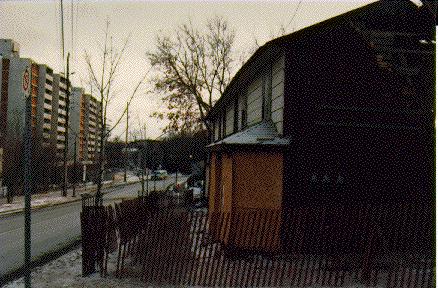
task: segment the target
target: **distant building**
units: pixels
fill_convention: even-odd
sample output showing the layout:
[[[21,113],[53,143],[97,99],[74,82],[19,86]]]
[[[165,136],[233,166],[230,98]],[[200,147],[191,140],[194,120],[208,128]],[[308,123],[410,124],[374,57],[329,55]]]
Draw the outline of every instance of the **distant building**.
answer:
[[[292,241],[280,233],[280,226],[293,220],[286,218],[268,221],[270,243],[262,247],[252,247],[254,241],[243,243],[238,239],[259,238],[257,229],[246,228],[242,235],[235,235],[241,222],[239,211],[266,211],[270,214],[280,215],[286,209],[297,207],[322,207],[326,205],[351,205],[357,203],[408,203],[415,202],[433,206],[434,180],[434,149],[435,133],[434,88],[435,40],[435,20],[428,7],[419,8],[410,1],[380,1],[273,40],[258,49],[236,74],[222,96],[211,110],[207,118],[212,126],[208,175],[209,211],[230,215],[230,221],[220,228],[220,241],[226,245],[246,249],[278,250],[283,241]]]
[[[10,39],[0,39],[0,149],[5,147],[5,140],[9,139],[13,141],[22,140],[25,126],[25,98],[22,91],[23,73],[27,67],[31,68],[31,77],[32,125],[35,144],[40,144],[46,148],[53,149],[55,160],[58,165],[62,164],[65,149],[68,148],[68,165],[70,166],[75,153],[74,148],[76,142],[76,160],[85,165],[94,164],[100,150],[100,126],[101,111],[100,102],[94,97],[85,93],[83,88],[72,88],[67,82],[66,77],[61,73],[54,73],[53,69],[44,64],[37,64],[33,60],[19,57],[19,44]],[[52,179],[54,182],[62,174],[57,170]],[[69,109],[67,109],[67,86],[70,93]],[[69,110],[69,123],[67,123],[67,110]],[[68,147],[66,147],[67,130],[68,134]]]
[[[62,75],[58,74],[54,74],[53,88],[52,109],[52,117],[51,128],[53,133],[51,139],[52,144],[56,149],[56,157],[62,161],[65,146],[66,134],[66,127],[69,127],[66,124],[66,119],[67,111],[66,113],[67,98],[67,79]]]
[[[43,64],[39,65],[39,77],[38,94],[37,113],[38,133],[42,140],[44,146],[49,146],[51,141],[50,140],[52,132],[51,125],[53,110],[52,111],[53,91],[53,69]]]
[[[83,88],[74,87],[70,99],[70,129],[69,134],[70,158],[73,158],[74,148],[74,141],[77,141],[76,148],[77,160],[82,162],[85,164],[91,164],[96,161],[100,150],[100,123],[101,115],[100,102],[95,97],[85,93]]]
[[[101,116],[101,111],[100,102],[93,96],[89,94],[84,94],[82,98],[81,105],[81,111],[80,118],[83,125],[84,135],[81,142],[80,149],[81,159],[82,161],[93,162],[97,160],[98,154],[100,150],[100,130],[102,126],[100,122]]]
[[[29,67],[31,68],[31,87],[30,91],[32,104],[32,108],[31,112],[32,116],[31,120],[34,136],[37,136],[37,132],[42,130],[42,123],[38,123],[37,107],[39,102],[42,102],[41,96],[38,92],[39,74],[39,68],[37,63],[30,59],[25,58],[7,57],[0,57],[0,70],[2,76],[0,80],[1,87],[0,110],[0,133],[3,138],[7,136],[17,138],[15,137],[21,138],[24,132],[25,122],[25,99],[22,86],[22,79],[24,71]]]
[[[19,44],[11,39],[0,39],[0,57],[19,57],[19,52],[20,48]]]

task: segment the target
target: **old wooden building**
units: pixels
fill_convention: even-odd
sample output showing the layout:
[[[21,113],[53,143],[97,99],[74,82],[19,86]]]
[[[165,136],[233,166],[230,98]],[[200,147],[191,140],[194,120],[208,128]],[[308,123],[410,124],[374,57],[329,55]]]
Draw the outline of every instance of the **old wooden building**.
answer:
[[[240,211],[267,209],[278,216],[269,225],[274,240],[267,250],[277,249],[280,244],[281,211],[288,207],[321,204],[379,203],[412,202],[432,203],[434,187],[435,135],[435,113],[434,109],[435,87],[435,32],[436,4],[428,2],[419,7],[410,1],[380,1],[273,40],[258,49],[237,73],[208,116],[212,128],[208,177],[209,212],[229,213],[232,220]],[[225,244],[244,246],[233,233],[240,221],[230,221],[222,230],[221,239]],[[245,233],[257,237],[257,229],[246,229]]]

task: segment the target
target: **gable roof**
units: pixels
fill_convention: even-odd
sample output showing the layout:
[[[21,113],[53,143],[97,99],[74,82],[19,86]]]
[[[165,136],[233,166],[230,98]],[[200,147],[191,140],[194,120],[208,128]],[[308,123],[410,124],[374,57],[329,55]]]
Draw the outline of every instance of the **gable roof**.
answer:
[[[242,80],[263,58],[267,58],[280,51],[285,44],[289,42],[298,40],[311,35],[325,28],[344,23],[355,18],[359,18],[365,20],[373,25],[374,20],[379,19],[377,25],[382,25],[386,27],[391,27],[397,25],[402,25],[409,27],[410,22],[403,23],[406,19],[406,12],[418,11],[424,15],[429,13],[433,10],[427,5],[431,3],[425,3],[424,7],[418,8],[415,4],[408,0],[402,1],[393,1],[381,0],[350,11],[302,29],[290,34],[271,40],[256,50],[256,51],[234,76],[225,90],[222,96],[211,109],[206,118],[208,120],[218,113],[233,95],[233,91],[237,90],[239,85]],[[423,30],[434,37],[435,33],[433,32],[436,15],[429,17],[422,17],[427,26],[423,27],[414,27],[411,29]]]

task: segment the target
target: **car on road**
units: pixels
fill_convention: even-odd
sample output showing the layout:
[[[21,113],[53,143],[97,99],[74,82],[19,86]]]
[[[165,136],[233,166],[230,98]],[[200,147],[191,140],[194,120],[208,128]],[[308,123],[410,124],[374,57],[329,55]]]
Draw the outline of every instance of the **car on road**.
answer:
[[[151,180],[163,180],[167,178],[168,176],[167,171],[165,170],[156,170],[154,171],[153,171],[151,176]]]

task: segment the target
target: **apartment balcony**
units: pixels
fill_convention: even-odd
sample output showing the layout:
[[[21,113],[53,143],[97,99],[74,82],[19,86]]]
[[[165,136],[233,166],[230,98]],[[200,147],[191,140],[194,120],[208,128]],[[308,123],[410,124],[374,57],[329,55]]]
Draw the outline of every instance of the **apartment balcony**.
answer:
[[[45,93],[44,96],[45,99],[52,101],[53,99],[52,95]]]
[[[62,109],[58,109],[58,114],[65,115],[66,115],[66,111]]]
[[[49,104],[44,102],[43,107],[46,109],[52,110],[52,105]]]
[[[58,132],[60,132],[64,133],[66,131],[64,126],[58,126],[57,129]]]
[[[47,89],[51,91],[53,90],[53,89],[52,85],[46,82],[45,85],[45,89]]]
[[[58,104],[64,106],[65,108],[66,104],[65,100],[62,100],[60,98]]]
[[[65,145],[64,143],[57,143],[56,147],[58,148],[56,149],[64,149]]]
[[[47,129],[51,129],[51,124],[49,123],[43,123],[43,130],[44,128]]]
[[[46,79],[53,82],[53,76],[51,74],[47,73],[46,74]]]
[[[59,87],[65,89],[66,91],[67,87],[66,83],[64,83],[60,81],[59,83]]]
[[[48,139],[50,139],[50,134],[46,132],[43,132],[43,138]]]
[[[65,136],[63,135],[57,135],[57,140],[61,141],[65,141]]]
[[[58,117],[58,126],[63,126],[66,122],[66,120],[64,118]]]

